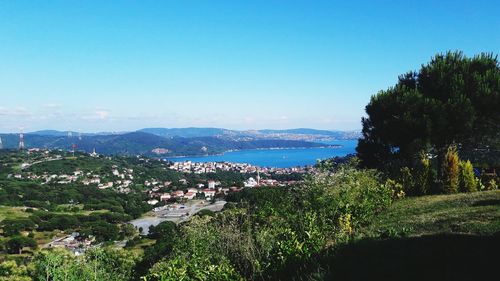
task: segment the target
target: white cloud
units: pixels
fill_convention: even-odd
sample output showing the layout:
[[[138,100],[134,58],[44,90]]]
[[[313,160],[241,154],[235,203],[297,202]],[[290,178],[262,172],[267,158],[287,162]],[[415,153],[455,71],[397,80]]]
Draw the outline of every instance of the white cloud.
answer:
[[[98,109],[100,110],[96,110],[90,114],[82,116],[82,119],[87,120],[108,120],[110,117],[110,112],[106,110],[104,110]]]

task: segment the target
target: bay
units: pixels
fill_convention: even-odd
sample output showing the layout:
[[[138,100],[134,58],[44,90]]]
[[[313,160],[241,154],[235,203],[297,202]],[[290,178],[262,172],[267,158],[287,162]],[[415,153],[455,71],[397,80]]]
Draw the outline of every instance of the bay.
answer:
[[[185,161],[200,162],[222,162],[245,163],[262,167],[268,167],[285,168],[310,165],[314,165],[317,160],[322,160],[337,156],[344,156],[348,154],[355,153],[355,148],[357,144],[357,140],[340,140],[336,141],[322,142],[328,145],[338,145],[341,147],[308,148],[274,149],[244,150],[227,152],[221,155],[188,157],[166,158],[169,160],[179,162]]]

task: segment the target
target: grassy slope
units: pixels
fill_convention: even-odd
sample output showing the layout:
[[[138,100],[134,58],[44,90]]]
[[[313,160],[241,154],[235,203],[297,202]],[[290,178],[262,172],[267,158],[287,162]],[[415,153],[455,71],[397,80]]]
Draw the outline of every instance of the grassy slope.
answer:
[[[319,279],[326,280],[488,280],[497,278],[497,262],[500,251],[500,190],[465,194],[429,196],[404,199],[396,202],[387,210],[379,215],[370,226],[366,227],[355,241],[336,250],[334,255],[327,255],[323,266],[325,270]]]
[[[0,207],[0,221],[4,220],[6,218],[17,218],[28,217],[29,215],[28,213],[24,212],[23,207],[22,207],[1,206]]]
[[[408,198],[394,202],[390,208],[376,218],[371,225],[364,230],[365,235],[372,237],[382,233],[405,234],[410,236],[427,235],[442,233],[455,233],[485,235],[490,235],[500,231],[500,190],[480,192],[467,194],[441,195],[417,197]]]

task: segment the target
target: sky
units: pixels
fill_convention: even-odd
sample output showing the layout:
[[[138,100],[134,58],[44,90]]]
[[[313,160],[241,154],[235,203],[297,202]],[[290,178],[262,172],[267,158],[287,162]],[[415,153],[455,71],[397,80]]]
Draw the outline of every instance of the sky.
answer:
[[[87,132],[110,131],[128,131],[148,127],[221,127],[231,129],[295,128],[300,127],[347,130],[360,129],[364,108],[372,95],[395,84],[399,75],[418,68],[436,54],[452,50],[460,50],[470,57],[483,51],[500,54],[500,1],[320,1],[308,0],[196,1],[192,0],[82,1],[46,1],[0,0],[0,132],[12,132],[51,129]]]

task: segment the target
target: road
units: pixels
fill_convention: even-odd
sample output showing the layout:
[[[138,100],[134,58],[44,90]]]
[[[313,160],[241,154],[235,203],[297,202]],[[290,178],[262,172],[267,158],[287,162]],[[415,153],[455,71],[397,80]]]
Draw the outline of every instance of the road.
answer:
[[[216,212],[221,211],[226,203],[226,201],[218,201],[212,204],[208,203],[205,201],[196,201],[191,204],[187,205],[181,204],[177,204],[178,208],[170,210],[163,210],[154,212],[154,216],[150,216],[137,219],[133,220],[129,222],[137,228],[142,227],[142,234],[148,234],[150,226],[155,226],[164,221],[171,221],[176,223],[180,223],[188,220],[195,214],[201,210],[206,209]]]

